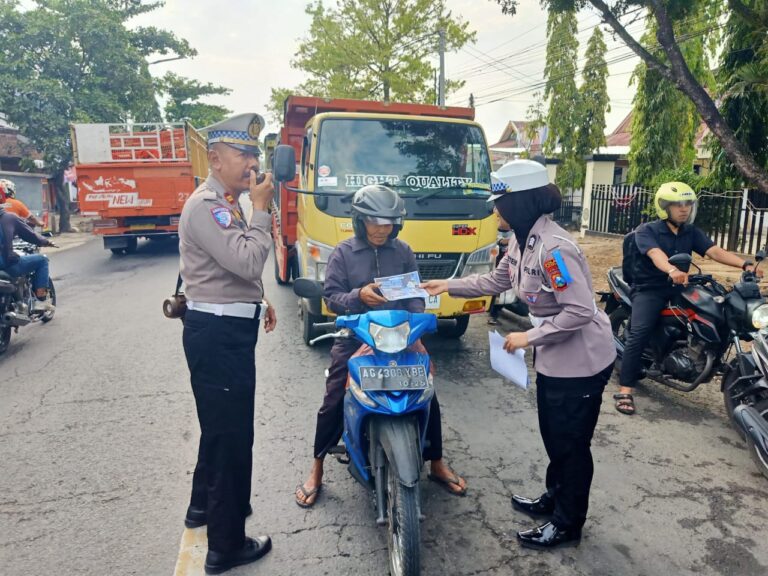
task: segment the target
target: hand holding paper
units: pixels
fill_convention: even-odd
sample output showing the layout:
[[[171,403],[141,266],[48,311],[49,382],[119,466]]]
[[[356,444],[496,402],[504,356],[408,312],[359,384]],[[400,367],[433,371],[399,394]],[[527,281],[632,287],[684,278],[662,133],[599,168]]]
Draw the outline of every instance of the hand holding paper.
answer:
[[[492,368],[504,378],[511,381],[518,386],[524,389],[528,388],[528,369],[525,360],[525,348],[517,348],[513,353],[509,353],[504,349],[505,343],[505,338],[496,332],[489,332],[490,358]]]

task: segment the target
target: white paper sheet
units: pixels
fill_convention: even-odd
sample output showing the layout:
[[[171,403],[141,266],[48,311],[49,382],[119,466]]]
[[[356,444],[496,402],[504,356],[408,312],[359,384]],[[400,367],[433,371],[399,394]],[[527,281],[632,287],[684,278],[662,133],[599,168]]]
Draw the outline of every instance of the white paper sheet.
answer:
[[[373,280],[380,285],[380,290],[382,294],[387,300],[392,301],[410,298],[428,298],[428,294],[425,290],[418,287],[421,282],[417,270],[406,274],[377,278]]]
[[[511,381],[518,386],[526,390],[529,384],[528,373],[528,369],[525,360],[525,349],[517,349],[512,355],[503,349],[504,337],[494,331],[489,331],[490,358],[491,367],[504,378]]]

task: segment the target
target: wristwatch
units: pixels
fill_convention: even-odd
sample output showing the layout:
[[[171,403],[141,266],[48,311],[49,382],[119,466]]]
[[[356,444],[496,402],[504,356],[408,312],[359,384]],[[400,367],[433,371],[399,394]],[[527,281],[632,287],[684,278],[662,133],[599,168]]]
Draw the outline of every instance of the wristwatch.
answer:
[[[754,264],[753,262],[749,260],[745,260],[741,267],[743,271],[746,271],[747,267],[751,266]]]

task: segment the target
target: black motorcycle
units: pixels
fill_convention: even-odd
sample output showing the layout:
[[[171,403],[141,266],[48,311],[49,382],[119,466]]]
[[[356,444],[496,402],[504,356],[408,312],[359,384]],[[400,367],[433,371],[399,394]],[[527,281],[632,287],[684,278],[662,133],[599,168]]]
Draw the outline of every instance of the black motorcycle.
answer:
[[[8,349],[13,331],[18,332],[19,328],[35,322],[48,323],[54,318],[55,310],[43,312],[34,312],[34,303],[36,299],[32,285],[31,277],[27,275],[14,278],[0,269],[0,356]],[[19,255],[39,253],[39,247],[16,238],[13,242],[13,249]],[[56,306],[56,294],[53,280],[49,279],[48,288],[52,304]]]
[[[688,392],[711,380],[716,373],[725,373],[729,349],[734,346],[737,353],[741,353],[741,341],[752,341],[754,330],[768,327],[768,308],[759,290],[758,279],[754,273],[745,272],[730,291],[708,274],[703,274],[700,268],[694,264],[699,273],[689,275],[688,283],[662,312],[649,344],[642,356],[644,376],[678,390]],[[620,365],[624,349],[625,335],[630,326],[631,311],[630,286],[624,281],[621,267],[609,269],[608,278],[611,291],[598,293],[611,322],[618,355],[617,364]],[[692,263],[690,254],[679,254],[670,258],[669,263],[686,272]],[[757,256],[758,263],[766,256],[761,252]]]

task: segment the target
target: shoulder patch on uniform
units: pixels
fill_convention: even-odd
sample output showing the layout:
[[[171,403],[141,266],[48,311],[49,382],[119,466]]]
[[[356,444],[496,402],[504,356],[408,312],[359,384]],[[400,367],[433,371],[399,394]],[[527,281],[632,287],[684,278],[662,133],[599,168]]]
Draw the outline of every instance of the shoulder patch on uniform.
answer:
[[[231,212],[228,208],[224,207],[216,207],[211,209],[212,215],[217,224],[223,228],[227,228],[231,225],[233,221],[233,217]]]
[[[564,291],[573,282],[572,278],[559,249],[552,251],[552,256],[548,258],[544,261],[543,266],[548,277],[552,288],[556,291]]]

